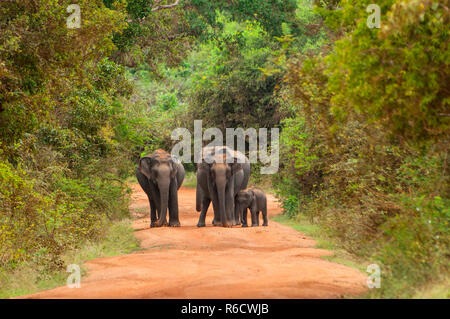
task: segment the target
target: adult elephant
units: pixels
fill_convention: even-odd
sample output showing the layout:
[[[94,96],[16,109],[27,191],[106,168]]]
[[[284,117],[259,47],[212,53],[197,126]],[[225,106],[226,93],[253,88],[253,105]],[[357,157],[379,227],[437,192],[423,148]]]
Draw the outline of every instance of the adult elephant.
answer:
[[[168,226],[172,226],[176,227],[180,225],[178,214],[178,201],[177,192],[182,184],[185,175],[185,171],[181,162],[166,151],[160,149],[155,151],[150,155],[141,158],[136,173],[137,178],[140,185],[147,195],[150,203],[150,214],[151,220],[150,227],[160,227],[167,224],[167,209],[169,209],[169,221]]]
[[[250,162],[246,156],[225,146],[203,147],[203,154],[201,163],[198,163],[197,170],[196,210],[201,212],[197,227],[204,227],[206,215],[208,209],[211,202],[213,203],[214,215],[213,225],[221,225],[225,227],[229,227],[240,224],[240,213],[235,205],[235,198],[238,192],[247,187],[250,174]],[[227,161],[227,157],[232,159]]]

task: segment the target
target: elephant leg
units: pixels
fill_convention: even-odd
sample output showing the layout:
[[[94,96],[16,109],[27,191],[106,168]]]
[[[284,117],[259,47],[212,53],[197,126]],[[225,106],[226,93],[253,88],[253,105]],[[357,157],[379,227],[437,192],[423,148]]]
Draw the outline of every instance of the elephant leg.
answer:
[[[214,217],[212,223],[215,226],[221,226],[222,223],[221,222],[219,210],[220,209],[218,205],[213,201],[212,200],[213,205]]]
[[[179,227],[180,225],[178,207],[178,201],[177,192],[178,188],[176,182],[175,182],[171,184],[169,192],[169,208],[168,206],[169,212],[169,226],[172,227]]]
[[[212,198],[209,200],[212,202],[213,206],[213,211],[214,215],[212,223],[215,226],[220,226],[222,225],[221,221],[220,212],[220,208],[217,196],[218,195],[214,192],[212,192]]]
[[[234,175],[233,180],[232,187],[231,191],[235,199],[233,203],[235,207],[234,210],[235,225],[240,225],[241,223],[242,215],[242,211],[237,207],[236,202],[237,194],[240,190],[245,189],[244,184],[246,185],[244,171],[239,171]]]
[[[146,194],[148,198],[150,207],[150,227],[154,227],[156,222],[157,218],[158,203],[153,199],[157,198],[153,184],[149,182],[149,181],[138,169],[136,172],[136,176],[140,185]]]
[[[160,204],[159,193],[157,192],[154,193],[155,196],[152,197],[150,205],[152,206],[151,210],[153,210],[153,216],[151,212],[151,227],[156,227],[158,226],[157,223],[160,217]],[[164,222],[163,225],[167,225],[167,221]],[[153,219],[156,217],[156,220]]]
[[[245,208],[242,212],[242,227],[248,227],[247,220],[247,210],[249,209]]]
[[[258,226],[258,222],[257,217],[258,219],[257,211],[253,210],[251,210],[252,228],[253,227]]]
[[[200,227],[205,227],[205,220],[207,211],[210,205],[211,199],[204,196],[202,200],[201,211],[201,212],[197,226]]]
[[[196,191],[196,211],[200,212],[201,211],[201,207],[202,199],[204,195],[202,193],[201,186],[200,188],[199,183],[197,180]]]
[[[158,225],[158,221],[160,220],[161,212],[161,204],[160,193],[158,189],[153,184],[152,186],[152,198],[154,198],[153,201],[155,204],[157,216],[157,220],[154,225],[154,227],[162,226],[166,226],[168,223],[167,224],[167,219],[164,220],[161,225]]]
[[[267,212],[267,208],[265,208],[267,207],[263,208],[262,213],[263,218],[263,222],[262,226],[268,226],[268,219]]]
[[[236,199],[236,195],[234,191],[235,187],[235,180],[232,180],[234,181],[230,182],[229,189],[230,198],[228,204],[229,208],[229,218],[232,226],[239,225],[240,225],[240,218],[237,217],[240,215],[235,204]],[[236,176],[235,175],[234,179],[236,178]]]
[[[231,227],[235,225],[237,225],[237,223],[235,219],[235,210],[234,199],[232,183],[230,183],[230,185],[227,190],[226,188],[225,195],[225,204],[226,214],[225,214],[227,221],[223,221],[222,225],[228,225],[224,227]]]
[[[157,220],[157,216],[156,203],[152,200],[149,197],[150,207],[150,227],[154,227],[156,226],[155,224]]]
[[[239,207],[239,205],[236,205],[236,202],[234,202],[234,214],[236,225],[241,225],[241,218],[242,220],[241,213]]]
[[[162,223],[161,226],[166,226],[168,225],[167,218],[167,216]],[[161,215],[160,211],[157,211],[158,215],[157,213],[157,221],[160,219]],[[155,225],[156,227],[156,224]]]

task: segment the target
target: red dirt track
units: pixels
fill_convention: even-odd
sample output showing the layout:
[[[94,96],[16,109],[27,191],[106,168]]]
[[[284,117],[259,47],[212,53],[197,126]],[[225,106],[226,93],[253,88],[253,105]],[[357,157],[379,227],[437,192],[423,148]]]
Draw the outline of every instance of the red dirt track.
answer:
[[[340,264],[330,262],[320,257],[332,254],[330,251],[314,248],[315,242],[310,238],[288,227],[269,220],[269,227],[229,228],[215,227],[211,225],[213,212],[211,206],[207,216],[207,227],[196,228],[199,214],[195,210],[195,189],[181,188],[179,192],[180,217],[181,227],[149,228],[149,205],[147,197],[138,185],[133,185],[131,211],[136,214],[146,212],[146,218],[137,219],[133,222],[136,237],[140,240],[143,250],[131,254],[91,260],[85,264],[89,274],[81,280],[81,288],[73,288],[61,287],[23,297],[28,298],[221,298],[339,298],[345,295],[354,295],[362,293],[366,290],[366,275],[356,270]],[[282,212],[274,196],[268,195],[268,206],[269,216],[274,216]]]

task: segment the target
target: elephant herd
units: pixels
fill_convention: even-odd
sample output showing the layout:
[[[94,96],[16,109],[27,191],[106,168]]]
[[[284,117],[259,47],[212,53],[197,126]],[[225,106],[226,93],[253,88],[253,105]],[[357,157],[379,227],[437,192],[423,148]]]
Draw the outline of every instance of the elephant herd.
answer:
[[[250,209],[251,214],[252,226],[259,226],[259,211],[263,215],[263,226],[268,226],[267,213],[267,202],[265,193],[261,189],[254,187],[247,188],[250,175],[250,163],[247,157],[240,152],[231,149],[225,146],[210,146],[203,148],[201,162],[197,164],[196,210],[201,213],[197,227],[204,227],[207,211],[212,201],[214,214],[213,225],[218,226],[229,227],[242,224],[242,227],[247,227],[247,210]],[[159,227],[167,225],[174,227],[180,226],[178,207],[178,190],[182,185],[185,175],[185,171],[181,162],[169,153],[163,150],[156,150],[150,155],[142,157],[136,170],[136,175],[139,183],[147,195],[150,203],[150,227]],[[169,221],[167,224],[167,209],[169,213]]]

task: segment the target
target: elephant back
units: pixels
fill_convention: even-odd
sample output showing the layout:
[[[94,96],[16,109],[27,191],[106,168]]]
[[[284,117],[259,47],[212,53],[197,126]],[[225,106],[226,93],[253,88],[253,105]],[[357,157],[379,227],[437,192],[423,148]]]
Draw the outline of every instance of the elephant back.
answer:
[[[226,155],[227,157],[231,157],[239,160],[237,161],[241,163],[245,163],[249,164],[249,161],[247,157],[239,151],[233,150],[226,146],[208,146],[203,148],[202,158],[201,159],[201,163],[210,163],[214,161],[214,160],[217,156]]]

